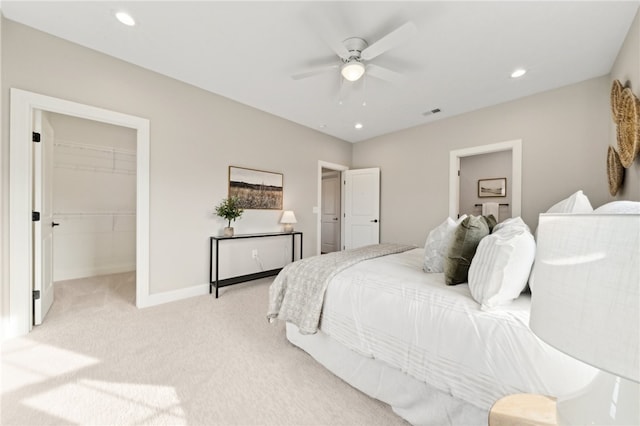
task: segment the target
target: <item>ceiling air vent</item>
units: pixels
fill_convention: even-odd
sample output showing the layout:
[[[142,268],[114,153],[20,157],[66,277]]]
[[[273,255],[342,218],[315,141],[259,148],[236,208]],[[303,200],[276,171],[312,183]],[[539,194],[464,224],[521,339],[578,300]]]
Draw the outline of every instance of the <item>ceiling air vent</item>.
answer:
[[[425,116],[429,116],[440,112],[442,111],[438,108],[436,108],[429,111],[424,112],[422,115]]]

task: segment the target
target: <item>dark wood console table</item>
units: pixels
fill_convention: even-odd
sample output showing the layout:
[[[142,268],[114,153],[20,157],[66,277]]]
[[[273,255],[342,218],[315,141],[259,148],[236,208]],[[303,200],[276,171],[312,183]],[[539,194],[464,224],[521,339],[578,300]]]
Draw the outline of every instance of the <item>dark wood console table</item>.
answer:
[[[280,232],[252,234],[240,234],[229,237],[223,236],[214,236],[210,237],[210,287],[209,291],[210,295],[215,287],[215,297],[218,298],[218,288],[270,276],[276,275],[280,272],[282,268],[278,268],[260,272],[233,277],[219,280],[219,247],[220,241],[229,240],[234,240],[252,238],[274,237],[283,236],[290,236],[292,241],[292,252],[291,260],[295,262],[295,236],[298,235],[300,240],[300,246],[299,250],[300,260],[303,256],[303,233],[298,231],[292,232]],[[215,277],[213,270],[213,253],[215,243]]]

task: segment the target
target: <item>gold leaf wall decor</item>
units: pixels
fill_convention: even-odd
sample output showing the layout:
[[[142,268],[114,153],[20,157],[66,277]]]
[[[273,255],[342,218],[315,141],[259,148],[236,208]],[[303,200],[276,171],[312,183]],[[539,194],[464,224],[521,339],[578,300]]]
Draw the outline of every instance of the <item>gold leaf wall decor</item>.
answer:
[[[609,193],[614,197],[622,186],[624,179],[625,170],[620,161],[619,156],[617,152],[613,146],[609,146],[607,156],[607,174],[609,186]]]
[[[611,103],[611,109],[613,122],[617,125],[619,121],[620,115],[620,106],[623,87],[619,80],[614,80],[612,84],[610,97]]]
[[[630,167],[633,163],[640,149],[640,101],[634,94],[628,86],[622,90],[618,110],[617,134],[618,152],[621,164],[626,168]]]

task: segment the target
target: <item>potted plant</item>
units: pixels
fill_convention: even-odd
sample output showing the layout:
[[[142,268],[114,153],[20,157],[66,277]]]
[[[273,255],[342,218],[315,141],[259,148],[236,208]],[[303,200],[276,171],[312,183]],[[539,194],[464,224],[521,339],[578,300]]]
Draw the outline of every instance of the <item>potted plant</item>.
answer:
[[[239,206],[239,197],[231,197],[222,200],[222,201],[219,205],[215,207],[215,214],[227,220],[228,226],[224,228],[224,236],[234,236],[234,229],[231,225],[231,221],[240,218],[243,213],[244,209]]]

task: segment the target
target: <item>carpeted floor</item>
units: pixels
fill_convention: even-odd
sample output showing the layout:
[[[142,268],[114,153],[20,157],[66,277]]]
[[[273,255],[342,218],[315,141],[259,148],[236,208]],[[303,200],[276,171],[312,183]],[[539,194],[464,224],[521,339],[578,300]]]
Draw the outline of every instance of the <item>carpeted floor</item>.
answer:
[[[43,325],[36,327],[28,336],[5,342],[2,347],[2,395],[0,421],[1,425],[42,425],[75,424],[113,425],[122,424],[223,425],[398,425],[407,424],[392,412],[389,406],[366,396],[331,374],[304,352],[287,342],[282,323],[269,324],[265,318],[268,287],[272,280],[266,279],[224,288],[219,299],[203,296],[140,310],[134,307],[135,287],[134,274],[127,273],[56,283],[56,300]]]

